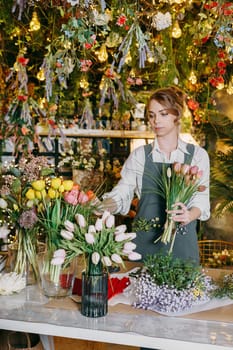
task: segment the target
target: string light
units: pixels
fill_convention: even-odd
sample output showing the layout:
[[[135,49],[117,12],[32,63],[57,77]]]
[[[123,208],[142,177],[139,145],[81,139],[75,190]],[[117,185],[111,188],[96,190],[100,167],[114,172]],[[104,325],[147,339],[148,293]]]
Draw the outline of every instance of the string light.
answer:
[[[177,21],[175,21],[172,31],[172,37],[177,39],[181,37],[182,33],[181,29],[179,25],[179,22]]]
[[[32,19],[29,25],[30,27],[30,31],[37,31],[39,30],[41,26],[39,21],[38,18],[36,11],[34,11],[32,17]]]

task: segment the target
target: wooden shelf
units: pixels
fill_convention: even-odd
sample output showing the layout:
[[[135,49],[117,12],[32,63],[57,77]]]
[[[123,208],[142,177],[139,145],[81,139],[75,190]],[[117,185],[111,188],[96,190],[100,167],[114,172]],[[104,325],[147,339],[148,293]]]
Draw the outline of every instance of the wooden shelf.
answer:
[[[139,139],[154,139],[154,133],[150,131],[128,130],[116,130],[88,129],[63,129],[61,130],[57,129],[52,132],[49,132],[49,131],[39,127],[37,131],[40,136],[61,136],[61,132],[62,133],[66,136],[71,137],[75,137],[108,138],[116,138]]]

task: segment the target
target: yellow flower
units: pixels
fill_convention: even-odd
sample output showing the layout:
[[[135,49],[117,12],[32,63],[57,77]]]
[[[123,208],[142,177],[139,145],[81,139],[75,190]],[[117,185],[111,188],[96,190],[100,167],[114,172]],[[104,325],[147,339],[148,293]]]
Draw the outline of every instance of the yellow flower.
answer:
[[[64,185],[62,183],[61,185],[58,189],[59,192],[62,193],[65,191]]]
[[[27,199],[32,200],[35,198],[35,193],[34,189],[30,188],[26,193],[25,195]]]
[[[19,208],[17,204],[13,204],[13,208],[15,211],[19,210]]]
[[[46,195],[46,190],[45,189],[41,191],[35,191],[35,195],[37,199],[41,199],[45,197]]]
[[[64,179],[63,184],[65,191],[70,191],[73,187],[73,181],[71,180],[65,180]]]
[[[53,189],[57,189],[61,186],[62,180],[59,178],[53,178],[51,181],[51,186]]]
[[[49,187],[48,194],[49,198],[52,199],[56,198],[57,196],[57,191],[51,187],[50,189]]]
[[[35,189],[37,191],[43,191],[41,190],[45,189],[45,181],[43,180],[35,180],[37,181],[33,181],[32,184],[33,189]]]

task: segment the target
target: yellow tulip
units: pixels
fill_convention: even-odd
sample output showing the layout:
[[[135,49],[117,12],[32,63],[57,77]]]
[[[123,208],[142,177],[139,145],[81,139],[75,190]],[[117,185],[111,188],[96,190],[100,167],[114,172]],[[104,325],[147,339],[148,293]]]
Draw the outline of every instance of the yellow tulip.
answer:
[[[41,191],[35,191],[35,195],[37,199],[41,199],[40,200],[46,196],[46,190],[45,189]]]
[[[70,191],[73,187],[74,184],[72,180],[65,180],[64,179],[63,184],[65,191]]]
[[[59,178],[53,178],[51,181],[51,186],[53,189],[57,189],[61,186],[62,180]]]
[[[27,199],[32,200],[35,198],[35,193],[34,189],[30,188],[26,193],[25,195]]]
[[[45,189],[45,181],[43,180],[37,180],[32,182],[32,187],[37,191],[43,191],[41,190]]]
[[[62,184],[58,189],[59,192],[62,193],[65,191],[64,185]]]
[[[53,199],[57,197],[57,192],[58,191],[54,190],[51,186],[48,191],[48,195],[50,199]]]

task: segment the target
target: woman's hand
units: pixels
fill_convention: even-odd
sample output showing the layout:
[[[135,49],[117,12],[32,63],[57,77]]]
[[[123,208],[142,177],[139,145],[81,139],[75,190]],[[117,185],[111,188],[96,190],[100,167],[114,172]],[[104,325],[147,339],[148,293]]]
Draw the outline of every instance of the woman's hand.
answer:
[[[171,216],[172,216],[173,221],[178,222],[183,226],[189,224],[190,222],[199,218],[201,214],[201,212],[199,208],[193,207],[189,209],[187,207],[184,203],[180,202],[178,202],[173,204],[174,209],[170,210],[167,211],[167,214]]]

